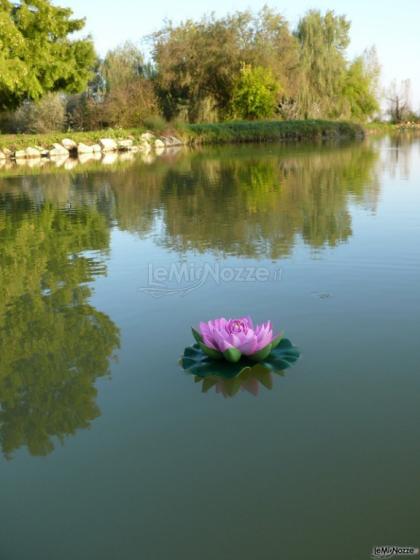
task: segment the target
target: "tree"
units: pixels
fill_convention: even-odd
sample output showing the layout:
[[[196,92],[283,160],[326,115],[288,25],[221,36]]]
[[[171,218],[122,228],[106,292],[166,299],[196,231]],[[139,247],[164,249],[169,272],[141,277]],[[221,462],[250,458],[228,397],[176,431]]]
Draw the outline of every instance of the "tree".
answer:
[[[72,33],[83,30],[85,20],[72,18],[72,10],[55,6],[48,0],[23,0],[17,5],[7,0],[0,0],[0,109],[15,109],[22,101],[30,99],[37,100],[45,93],[58,91],[73,92],[82,91],[87,85],[95,59],[93,44],[90,38],[74,40],[69,37]]]
[[[157,102],[154,90],[154,85],[150,77],[150,67],[144,63],[142,52],[133,44],[128,42],[113,50],[109,51],[102,66],[102,73],[106,91],[102,108],[104,123],[111,126],[130,127],[139,126],[140,122],[149,116],[158,112]]]
[[[362,56],[355,58],[348,68],[344,82],[343,90],[342,94],[343,98],[343,107],[342,114],[348,118],[360,121],[363,121],[377,113],[380,108],[377,96],[378,80],[380,70],[375,49],[367,50]]]
[[[125,87],[131,83],[135,79],[143,76],[144,59],[140,50],[131,42],[127,42],[122,45],[108,52],[102,66],[102,71],[105,83],[106,90],[109,92],[118,87]]]
[[[350,23],[345,16],[338,16],[332,11],[328,11],[323,16],[319,11],[311,10],[299,22],[296,32],[296,36],[300,43],[302,79],[302,85],[299,95],[299,103],[302,116],[306,118],[319,117],[328,117],[333,118],[337,116],[340,99],[346,74],[346,60],[344,54],[349,42],[349,35]]]
[[[298,43],[290,32],[286,21],[277,13],[265,9],[255,16],[249,11],[240,12],[218,19],[213,15],[196,22],[189,20],[177,26],[168,23],[163,29],[152,36],[154,61],[158,72],[156,83],[162,109],[168,118],[183,113],[190,121],[205,120],[221,120],[230,113],[233,92],[244,63],[256,67],[261,66],[272,72],[274,78],[282,87],[285,94],[289,94],[294,81],[293,70],[298,64]]]
[[[386,94],[386,96],[388,103],[388,113],[392,122],[399,123],[407,120],[412,112],[410,97],[411,84],[409,79],[405,79],[399,85],[395,79],[391,84]]]
[[[233,116],[245,119],[260,119],[272,117],[275,111],[277,103],[277,97],[280,89],[270,70],[268,70],[260,66],[254,67],[244,64],[234,85],[231,104]]]

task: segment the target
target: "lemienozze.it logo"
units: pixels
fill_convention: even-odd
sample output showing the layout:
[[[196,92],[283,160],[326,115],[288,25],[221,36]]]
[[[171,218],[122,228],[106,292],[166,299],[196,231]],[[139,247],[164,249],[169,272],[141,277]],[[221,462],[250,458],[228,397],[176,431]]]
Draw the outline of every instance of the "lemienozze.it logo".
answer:
[[[172,263],[166,266],[155,266],[152,264],[148,264],[148,272],[147,285],[140,288],[139,290],[155,297],[160,297],[168,295],[177,295],[184,296],[195,290],[199,289],[207,283],[211,281],[217,284],[234,282],[239,283],[280,281],[282,276],[282,270],[269,268],[261,266],[224,266],[220,263]]]
[[[387,559],[397,557],[405,557],[414,556],[419,554],[419,548],[411,546],[385,545],[381,545],[379,546],[375,546],[372,551],[372,558],[377,559]]]

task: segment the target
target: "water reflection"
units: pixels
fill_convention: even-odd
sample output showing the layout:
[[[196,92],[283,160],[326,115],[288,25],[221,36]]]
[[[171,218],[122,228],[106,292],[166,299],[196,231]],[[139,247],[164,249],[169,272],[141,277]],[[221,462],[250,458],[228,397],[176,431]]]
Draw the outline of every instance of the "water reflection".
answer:
[[[405,131],[398,134],[391,135],[382,141],[384,147],[382,167],[389,172],[390,177],[394,178],[398,177],[405,180],[410,179],[410,171],[412,167],[412,159],[416,157],[420,148],[420,136],[418,131]]]
[[[261,364],[257,364],[251,369],[246,370],[239,376],[231,378],[226,378],[216,375],[211,375],[206,377],[194,376],[195,383],[201,384],[202,393],[207,393],[213,390],[218,394],[220,394],[226,398],[235,396],[241,391],[246,391],[254,396],[258,396],[261,386],[270,391],[273,387],[273,376],[285,376],[284,371],[279,371],[273,372],[268,368]]]
[[[316,250],[346,242],[352,234],[350,204],[357,204],[375,211],[379,190],[377,175],[377,148],[366,144],[341,147],[263,146],[224,147],[165,156],[147,165],[140,159],[115,167],[93,169],[80,166],[70,173],[61,168],[56,173],[0,179],[0,444],[6,456],[26,445],[32,454],[48,454],[53,448],[55,436],[61,438],[89,425],[97,415],[95,380],[109,371],[110,360],[119,346],[119,330],[109,317],[92,306],[90,282],[106,272],[105,259],[113,227],[143,238],[150,238],[155,246],[183,257],[191,252],[224,256],[277,259],[290,255],[299,241]],[[236,393],[238,384],[253,391],[258,384],[269,385],[268,376],[262,375],[244,379],[218,380],[213,383],[224,394]],[[202,385],[207,389],[214,381],[210,377]]]
[[[87,191],[92,198],[101,197],[105,203],[102,208],[110,220],[116,221],[121,230],[126,230],[144,237],[153,236],[156,244],[182,255],[190,251],[202,253],[210,251],[221,256],[232,255],[253,258],[264,257],[276,259],[290,255],[297,241],[301,239],[312,248],[333,247],[348,240],[353,233],[348,203],[353,202],[375,211],[379,190],[377,173],[378,149],[365,143],[342,147],[275,147],[270,149],[252,146],[214,148],[162,159],[148,165],[137,159],[123,167],[98,168],[95,172],[60,175],[59,179],[47,175],[29,178],[30,187],[26,191],[29,197],[33,189],[42,190],[44,199],[57,198],[80,201]],[[22,178],[22,183],[28,182],[28,178]],[[4,188],[0,179],[0,191]]]
[[[348,240],[352,234],[351,217],[348,206],[351,201],[375,211],[380,185],[376,173],[377,150],[367,145],[354,145],[339,148],[277,148],[271,152],[258,147],[222,148],[193,153],[174,162],[167,161],[147,167],[134,166],[107,176],[106,181],[115,196],[115,214],[120,228],[143,236],[152,236],[158,245],[182,255],[190,251],[201,253],[210,251],[220,256],[232,255],[251,258],[265,257],[275,259],[290,255],[299,238],[312,248],[333,247]],[[90,177],[91,185],[100,186],[104,179],[101,174]]]
[[[210,359],[203,353],[198,344],[185,348],[183,355],[179,363],[184,371],[193,375],[196,383],[202,382],[202,391],[206,393],[214,386],[217,393],[221,393],[226,397],[234,397],[241,388],[257,397],[260,384],[268,389],[272,389],[273,383],[273,375],[284,375],[284,371],[296,363],[300,356],[300,351],[289,340],[284,338],[265,360],[257,363],[245,357],[234,363],[223,360]]]
[[[0,445],[6,457],[10,457],[15,450],[25,445],[32,455],[46,455],[54,449],[54,438],[62,439],[89,425],[99,415],[94,384],[97,378],[108,373],[110,359],[119,345],[119,330],[108,316],[94,308],[89,302],[92,290],[87,283],[106,272],[101,252],[106,250],[109,244],[109,229],[106,218],[95,208],[83,206],[61,209],[51,202],[38,202],[35,190],[32,197],[0,193]]]

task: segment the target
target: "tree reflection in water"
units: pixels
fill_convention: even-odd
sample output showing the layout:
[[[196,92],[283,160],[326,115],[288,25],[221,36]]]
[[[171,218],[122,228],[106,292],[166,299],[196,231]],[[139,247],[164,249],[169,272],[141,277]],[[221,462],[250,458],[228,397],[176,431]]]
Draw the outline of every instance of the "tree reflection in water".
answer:
[[[49,202],[37,205],[26,196],[18,197],[0,194],[0,444],[6,457],[22,446],[26,446],[32,455],[46,455],[54,449],[54,437],[61,439],[89,425],[100,413],[95,401],[96,395],[95,380],[109,372],[109,361],[119,345],[119,330],[110,318],[90,305],[91,289],[88,284],[97,276],[105,273],[105,266],[99,253],[89,254],[83,252],[107,250],[109,242],[109,229],[105,218],[94,208],[85,207],[61,210]]]

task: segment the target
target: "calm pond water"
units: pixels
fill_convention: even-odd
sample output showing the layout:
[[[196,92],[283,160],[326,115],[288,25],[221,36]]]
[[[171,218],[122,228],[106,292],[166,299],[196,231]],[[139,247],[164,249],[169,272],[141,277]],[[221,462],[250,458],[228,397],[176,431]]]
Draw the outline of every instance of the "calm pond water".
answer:
[[[169,155],[149,165],[140,162],[116,168],[0,179],[0,496],[0,560],[251,560],[368,559],[374,544],[420,545],[420,139],[399,137],[343,146],[252,146],[213,148]],[[177,363],[184,347],[191,343],[190,325],[221,315],[238,316],[250,313],[258,320],[272,319],[303,352],[298,362],[283,374],[240,382],[204,382],[183,371]]]

